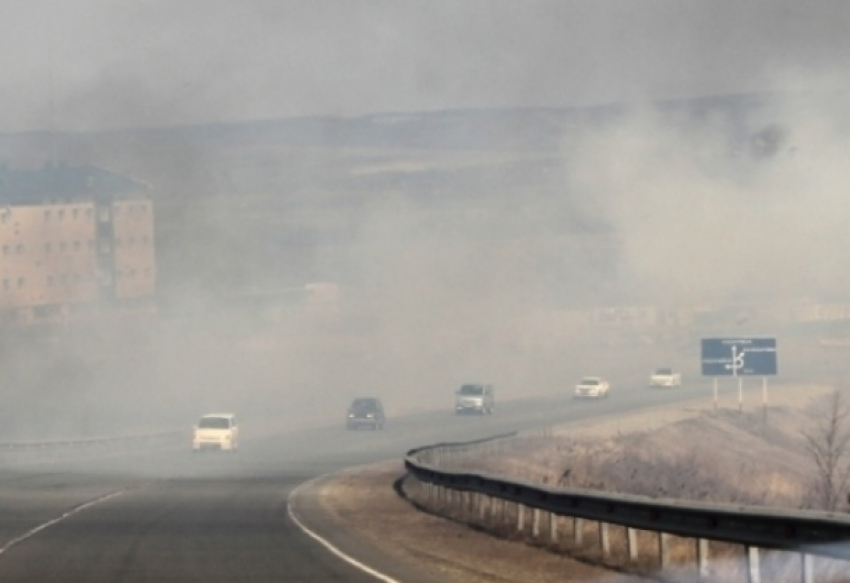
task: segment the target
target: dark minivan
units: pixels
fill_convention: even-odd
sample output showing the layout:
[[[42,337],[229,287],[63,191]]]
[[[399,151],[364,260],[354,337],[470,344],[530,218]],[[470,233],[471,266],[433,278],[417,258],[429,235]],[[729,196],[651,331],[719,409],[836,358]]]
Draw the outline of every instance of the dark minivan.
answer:
[[[385,420],[384,410],[381,401],[377,398],[370,397],[366,398],[358,398],[354,400],[348,410],[346,422],[346,428],[350,430],[365,427],[375,430],[384,428]]]

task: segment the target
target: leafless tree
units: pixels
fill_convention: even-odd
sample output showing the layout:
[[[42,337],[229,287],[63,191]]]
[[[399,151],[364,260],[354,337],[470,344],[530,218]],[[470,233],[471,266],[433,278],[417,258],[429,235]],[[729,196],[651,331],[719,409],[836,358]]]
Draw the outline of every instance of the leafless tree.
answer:
[[[850,405],[846,396],[840,390],[835,390],[814,403],[808,411],[809,423],[802,431],[805,449],[815,464],[814,488],[819,502],[824,510],[833,511],[838,508],[850,478]]]

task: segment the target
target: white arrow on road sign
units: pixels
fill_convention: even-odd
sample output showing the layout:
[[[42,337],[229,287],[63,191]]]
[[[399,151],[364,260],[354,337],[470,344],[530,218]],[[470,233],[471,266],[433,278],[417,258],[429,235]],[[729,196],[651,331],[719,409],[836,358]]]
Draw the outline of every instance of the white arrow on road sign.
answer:
[[[732,361],[730,364],[726,364],[724,368],[732,370],[733,376],[737,376],[737,371],[745,367],[744,360],[746,352],[743,348],[739,354],[737,351],[737,347],[733,345],[731,348],[732,354]]]

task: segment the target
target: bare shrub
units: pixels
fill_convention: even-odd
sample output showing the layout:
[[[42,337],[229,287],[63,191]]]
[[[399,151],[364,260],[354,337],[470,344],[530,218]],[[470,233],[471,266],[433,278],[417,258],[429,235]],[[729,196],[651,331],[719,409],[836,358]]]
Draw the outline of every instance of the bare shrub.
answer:
[[[812,480],[814,493],[821,508],[828,511],[833,511],[837,509],[846,490],[850,473],[850,413],[850,404],[845,396],[838,389],[815,401],[806,412],[810,423],[801,431],[804,438],[804,447],[815,467],[815,474]]]

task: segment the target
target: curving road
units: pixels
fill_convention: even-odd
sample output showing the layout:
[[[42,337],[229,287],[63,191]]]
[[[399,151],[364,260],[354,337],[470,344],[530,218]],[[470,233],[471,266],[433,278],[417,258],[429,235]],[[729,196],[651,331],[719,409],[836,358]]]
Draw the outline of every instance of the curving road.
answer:
[[[710,398],[710,386],[703,383],[674,390],[650,390],[639,386],[618,390],[615,384],[610,398],[602,401],[573,401],[567,394],[500,404],[496,415],[487,417],[458,417],[442,410],[392,419],[384,431],[345,432],[339,425],[288,434],[250,435],[250,424],[243,419],[242,449],[236,454],[190,454],[187,442],[153,449],[99,450],[52,456],[31,453],[3,454],[0,485],[0,580],[18,582],[96,582],[372,581],[376,579],[328,552],[300,530],[287,514],[287,498],[292,489],[311,478],[349,466],[400,457],[409,448],[434,442],[472,439],[502,432],[593,417],[703,396]],[[409,582],[427,582],[427,574],[405,572],[405,568],[363,547],[364,561],[397,579]],[[331,528],[321,522],[321,513],[308,513],[307,520],[320,532]]]

